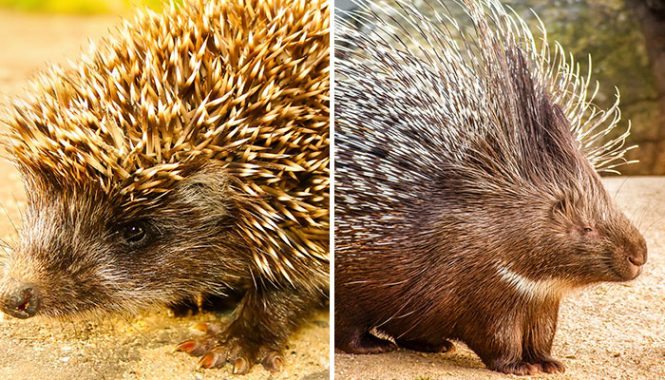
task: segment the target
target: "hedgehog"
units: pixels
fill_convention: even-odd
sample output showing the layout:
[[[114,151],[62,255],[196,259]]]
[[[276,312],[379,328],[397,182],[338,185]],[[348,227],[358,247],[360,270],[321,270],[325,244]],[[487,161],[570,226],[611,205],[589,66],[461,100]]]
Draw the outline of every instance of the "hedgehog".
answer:
[[[326,1],[255,0],[167,3],[162,14],[141,10],[133,22],[125,22],[67,67],[53,67],[39,77],[21,100],[14,101],[4,115],[3,145],[7,156],[20,171],[27,195],[27,208],[17,242],[6,260],[0,294],[0,308],[14,317],[26,318],[38,315],[57,318],[92,317],[110,312],[129,313],[162,305],[177,305],[202,296],[222,297],[241,292],[242,297],[228,325],[207,325],[208,335],[181,343],[177,349],[200,357],[202,367],[221,367],[231,362],[234,373],[246,373],[255,363],[277,372],[284,364],[281,353],[289,336],[327,296],[329,264],[329,19]]]
[[[639,231],[616,206],[602,184],[599,173],[616,172],[627,160],[629,126],[620,125],[619,97],[609,109],[601,109],[592,102],[597,91],[559,44],[549,44],[544,26],[535,38],[523,18],[496,0],[441,1],[418,8],[408,1],[397,0],[343,14],[336,21],[335,112],[335,346],[343,352],[359,354],[380,353],[402,348],[426,352],[445,352],[454,348],[453,339],[469,346],[489,369],[515,375],[564,372],[565,366],[551,355],[561,299],[571,291],[598,282],[632,280],[639,275],[647,259],[647,244]]]

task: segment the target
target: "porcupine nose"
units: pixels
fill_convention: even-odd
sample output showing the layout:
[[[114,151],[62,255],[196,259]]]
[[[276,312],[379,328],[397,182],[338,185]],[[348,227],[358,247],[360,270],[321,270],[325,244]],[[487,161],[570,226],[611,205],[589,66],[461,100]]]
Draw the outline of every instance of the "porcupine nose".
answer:
[[[15,317],[25,319],[35,315],[39,308],[40,302],[39,293],[36,287],[32,284],[24,283],[26,284],[17,284],[4,289],[0,299],[0,304],[2,311]]]
[[[634,253],[628,255],[628,259],[630,263],[636,266],[641,266],[645,264],[646,262],[647,257],[646,255],[646,251],[642,252],[638,252]]]
[[[633,279],[640,275],[642,271],[644,265],[647,261],[647,248],[645,240],[641,239],[635,244],[630,247],[626,247],[625,253],[626,259],[629,263],[628,268],[628,279]]]
[[[630,263],[638,267],[644,265],[647,261],[647,247],[646,242],[642,237],[627,253],[627,257]]]

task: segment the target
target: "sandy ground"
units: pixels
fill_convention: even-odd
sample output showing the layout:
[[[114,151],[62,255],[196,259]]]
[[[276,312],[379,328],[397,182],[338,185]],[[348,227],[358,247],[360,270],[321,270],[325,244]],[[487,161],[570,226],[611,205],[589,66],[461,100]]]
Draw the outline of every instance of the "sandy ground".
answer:
[[[188,318],[172,318],[165,310],[130,318],[111,318],[100,321],[62,322],[43,320],[22,321],[5,316],[0,319],[0,379],[224,379],[231,378],[254,379],[328,379],[329,357],[329,333],[328,312],[318,312],[307,325],[292,338],[285,356],[286,363],[284,372],[272,376],[260,366],[255,366],[247,377],[230,376],[230,367],[216,370],[201,370],[197,368],[197,361],[185,354],[172,352],[175,344],[193,335],[190,326],[199,321],[215,320],[216,316],[210,313]],[[18,94],[30,78],[48,62],[54,63],[76,58],[81,47],[86,45],[88,38],[97,38],[105,33],[109,27],[119,21],[119,17],[104,17],[86,18],[62,16],[29,15],[0,11],[0,98]],[[0,239],[11,240],[15,237],[11,221],[18,223],[25,198],[17,173],[7,162],[0,161]]]
[[[553,349],[554,356],[562,360],[567,367],[566,374],[538,376],[532,377],[552,380],[567,379],[665,379],[665,225],[665,177],[633,177],[625,179],[616,178],[605,180],[606,185],[616,197],[618,204],[643,232],[648,243],[649,259],[642,275],[632,282],[617,284],[603,284],[582,291],[567,298],[560,311],[560,323]],[[457,352],[446,354],[423,354],[405,350],[381,355],[351,355],[336,353],[335,358],[335,380],[360,379],[489,379],[514,378],[486,370],[478,357],[461,344],[457,344]]]

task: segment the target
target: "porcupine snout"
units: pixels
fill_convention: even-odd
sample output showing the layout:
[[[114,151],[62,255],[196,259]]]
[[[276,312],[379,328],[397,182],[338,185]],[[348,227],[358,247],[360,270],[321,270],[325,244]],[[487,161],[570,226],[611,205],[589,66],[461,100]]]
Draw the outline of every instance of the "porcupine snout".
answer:
[[[0,310],[17,318],[26,319],[35,315],[39,309],[40,303],[40,293],[38,289],[34,284],[26,283],[22,283],[15,281],[7,281],[0,292]]]
[[[606,231],[603,235],[606,243],[610,243],[600,250],[607,250],[608,266],[610,276],[603,280],[616,281],[629,281],[634,279],[640,275],[647,260],[648,254],[648,250],[646,241],[640,232],[622,215],[612,219],[611,223],[602,228]]]
[[[625,258],[628,262],[626,271],[628,279],[632,279],[636,277],[641,273],[643,265],[647,262],[647,250],[646,243],[640,235],[640,239],[636,242],[632,244],[627,244],[624,248],[623,253],[625,256]]]

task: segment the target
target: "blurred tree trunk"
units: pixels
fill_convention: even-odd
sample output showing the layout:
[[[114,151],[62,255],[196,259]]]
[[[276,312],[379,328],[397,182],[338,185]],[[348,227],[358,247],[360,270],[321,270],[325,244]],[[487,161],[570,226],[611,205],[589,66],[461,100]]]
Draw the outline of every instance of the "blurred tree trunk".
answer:
[[[656,85],[662,110],[665,112],[665,0],[626,0],[627,7],[631,10],[641,26],[642,32],[645,38],[647,51],[656,82]]]
[[[640,141],[640,152],[637,157],[641,163],[638,172],[660,175],[665,175],[665,0],[625,0],[626,7],[630,10],[640,26],[645,42],[651,68],[655,82],[654,86],[657,94],[657,99],[655,103],[657,114],[654,118],[654,124],[649,127],[655,129],[654,133],[659,138],[655,141]]]

